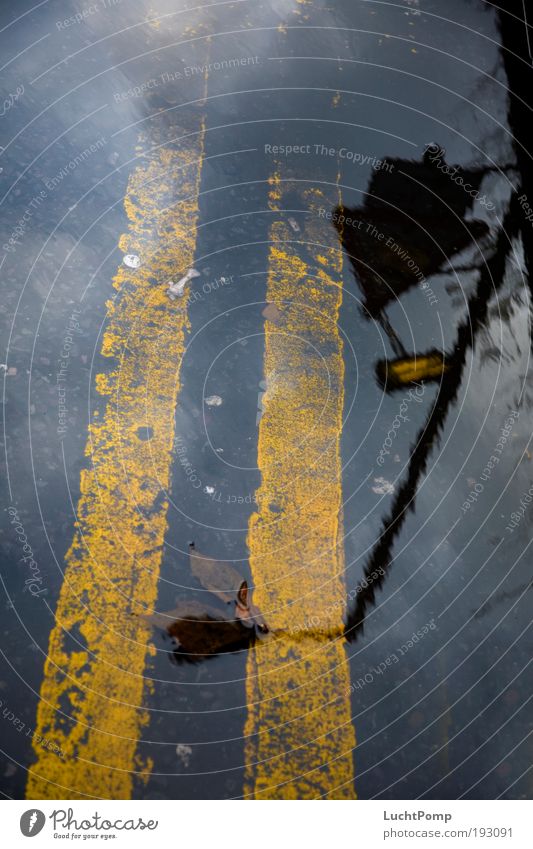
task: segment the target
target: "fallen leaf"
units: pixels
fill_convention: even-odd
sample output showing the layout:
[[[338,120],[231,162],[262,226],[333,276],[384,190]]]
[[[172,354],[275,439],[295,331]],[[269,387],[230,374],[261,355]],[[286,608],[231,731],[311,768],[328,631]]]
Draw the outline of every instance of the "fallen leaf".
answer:
[[[277,325],[280,325],[283,315],[277,306],[273,303],[269,303],[262,312],[262,315],[268,320]]]
[[[191,571],[203,587],[225,602],[229,602],[235,599],[243,578],[234,567],[228,563],[216,560],[202,554],[196,549],[190,546],[190,561]]]

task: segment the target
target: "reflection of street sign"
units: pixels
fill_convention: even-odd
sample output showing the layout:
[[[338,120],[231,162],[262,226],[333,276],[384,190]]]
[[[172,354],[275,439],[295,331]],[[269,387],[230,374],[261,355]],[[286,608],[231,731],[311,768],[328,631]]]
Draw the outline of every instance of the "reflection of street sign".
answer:
[[[399,358],[392,360],[379,360],[376,366],[376,375],[379,383],[385,390],[389,391],[423,381],[439,381],[444,372],[449,368],[443,353],[435,350],[425,354]]]

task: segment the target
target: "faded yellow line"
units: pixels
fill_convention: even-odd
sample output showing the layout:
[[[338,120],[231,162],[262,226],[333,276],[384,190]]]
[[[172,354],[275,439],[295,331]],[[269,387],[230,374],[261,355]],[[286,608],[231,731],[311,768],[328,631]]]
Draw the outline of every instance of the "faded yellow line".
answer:
[[[66,557],[65,576],[57,607],[56,624],[51,633],[37,713],[36,732],[65,753],[64,758],[35,743],[36,763],[30,768],[26,798],[82,798],[86,796],[127,799],[132,796],[134,773],[149,772],[150,764],[136,762],[136,746],[148,718],[142,706],[146,685],[143,678],[150,634],[131,610],[154,608],[167,521],[167,505],[180,366],[188,323],[186,298],[169,302],[164,283],[192,265],[195,251],[204,127],[199,116],[187,132],[200,131],[181,143],[151,151],[155,134],[141,141],[142,164],[131,175],[124,203],[130,226],[119,242],[121,251],[140,255],[143,266],[133,271],[122,264],[112,284],[119,292],[117,303],[108,302],[109,317],[100,352],[111,359],[111,371],[96,376],[97,392],[105,398],[105,409],[91,426],[86,451],[89,468],[82,470],[75,536]],[[153,438],[142,440],[139,434],[139,427],[152,428]],[[174,127],[174,137],[186,132]]]
[[[356,739],[351,721],[349,672],[342,633],[346,597],[342,540],[340,439],[344,396],[344,369],[338,319],[342,298],[342,256],[335,231],[317,215],[319,205],[334,208],[339,202],[337,190],[325,194],[319,189],[298,190],[273,177],[270,198],[273,210],[293,206],[294,196],[284,204],[287,193],[299,191],[299,205],[315,212],[296,235],[282,212],[272,226],[267,296],[284,314],[280,324],[265,321],[264,371],[267,384],[259,430],[258,463],[263,480],[257,492],[257,511],[250,519],[248,542],[256,602],[266,614],[275,633],[250,654],[247,667],[247,699],[245,795],[255,799],[309,799],[329,794],[329,798],[355,799],[352,750]],[[290,244],[290,240],[301,240],[307,244]]]

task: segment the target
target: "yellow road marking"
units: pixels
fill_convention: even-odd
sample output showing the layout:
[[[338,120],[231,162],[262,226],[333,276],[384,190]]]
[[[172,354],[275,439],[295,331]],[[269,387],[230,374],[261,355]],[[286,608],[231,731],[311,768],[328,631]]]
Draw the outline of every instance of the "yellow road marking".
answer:
[[[82,472],[75,536],[66,557],[66,569],[50,640],[37,714],[37,733],[66,753],[64,758],[35,743],[36,761],[29,773],[26,798],[131,798],[134,771],[148,773],[151,765],[136,762],[137,743],[148,717],[142,706],[146,683],[143,678],[150,634],[131,611],[154,607],[167,522],[168,493],[180,366],[188,324],[187,299],[168,301],[164,283],[192,265],[195,251],[204,127],[199,116],[195,128],[199,133],[176,145],[149,152],[153,134],[138,149],[146,158],[130,177],[125,202],[130,227],[119,241],[121,251],[140,255],[143,266],[134,271],[122,265],[112,283],[120,293],[116,303],[109,302],[109,320],[102,344],[101,354],[114,359],[111,373],[96,375],[97,392],[106,397],[105,411],[91,426],[86,451],[91,466]],[[138,434],[139,427],[152,428],[153,438],[143,441]]]
[[[247,699],[245,795],[255,799],[311,799],[330,793],[330,798],[355,799],[352,752],[356,739],[351,721],[349,672],[342,635],[346,597],[342,540],[340,439],[344,398],[342,344],[337,322],[342,299],[342,255],[335,231],[314,214],[296,236],[281,214],[272,226],[266,299],[283,311],[282,324],[265,323],[264,371],[267,384],[259,430],[258,463],[263,479],[257,494],[257,511],[250,519],[248,541],[253,582],[257,585],[254,598],[276,632],[249,654],[247,669]],[[306,189],[301,206],[338,205],[337,190],[328,199],[319,189]],[[272,179],[271,208],[280,210],[290,188],[277,176]],[[290,240],[301,240],[308,244],[290,244]],[[269,387],[269,375],[276,376]]]

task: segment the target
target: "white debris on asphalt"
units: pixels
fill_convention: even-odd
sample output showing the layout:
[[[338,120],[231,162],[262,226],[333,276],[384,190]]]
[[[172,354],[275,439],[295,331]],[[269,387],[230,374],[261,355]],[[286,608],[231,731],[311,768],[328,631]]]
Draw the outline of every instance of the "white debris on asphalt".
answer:
[[[190,762],[191,757],[193,752],[192,747],[185,744],[178,744],[176,747],[176,754],[178,758],[181,762],[184,767],[188,767]]]
[[[373,492],[380,495],[386,495],[393,494],[395,490],[394,484],[382,477],[378,477],[373,480],[375,485],[371,487]]]
[[[205,404],[208,406],[218,406],[222,405],[223,401],[221,397],[217,395],[213,395],[205,398]]]
[[[182,280],[177,283],[170,281],[168,283],[168,288],[167,293],[170,299],[174,300],[178,297],[182,297],[184,293],[184,289],[187,282],[188,282],[188,278],[182,278]]]
[[[418,16],[422,15],[419,9],[419,0],[406,0],[408,7],[411,7],[404,14],[409,15]]]
[[[135,269],[141,266],[141,261],[139,256],[134,254],[126,254],[123,258],[123,262],[127,267]]]
[[[169,281],[167,294],[171,300],[175,300],[176,297],[182,297],[184,293],[185,285],[192,279],[201,275],[196,269],[192,268],[187,271],[186,275],[177,282]]]

